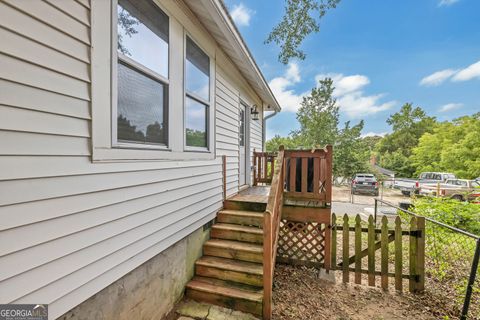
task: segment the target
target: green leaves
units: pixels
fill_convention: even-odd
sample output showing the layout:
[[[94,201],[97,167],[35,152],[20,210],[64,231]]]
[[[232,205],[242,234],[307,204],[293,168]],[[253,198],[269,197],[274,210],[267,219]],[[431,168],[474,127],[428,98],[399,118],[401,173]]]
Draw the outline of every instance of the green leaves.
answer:
[[[413,149],[410,159],[413,165],[416,169],[417,174],[423,171],[445,171],[454,173],[459,177],[472,179],[480,176],[480,114],[476,114],[471,116],[466,116],[456,119],[451,122],[445,122],[437,124],[431,133],[423,135],[419,140],[418,146]]]
[[[281,50],[277,59],[284,64],[288,63],[290,59],[295,58],[304,60],[306,56],[304,52],[299,48],[306,36],[320,30],[319,25],[319,20],[325,15],[328,10],[336,7],[340,0],[286,0],[285,9],[285,13],[281,21],[271,32],[264,43],[275,43],[280,46]]]
[[[395,171],[397,176],[406,177],[410,177],[414,175],[415,171],[415,167],[411,162],[409,158],[412,153],[412,149],[417,146],[420,138],[425,134],[433,131],[436,121],[434,117],[427,116],[424,110],[419,107],[414,107],[411,103],[407,103],[402,106],[400,111],[392,115],[387,119],[387,123],[392,126],[393,132],[382,139],[376,146],[376,150],[380,155],[380,165],[388,169]]]

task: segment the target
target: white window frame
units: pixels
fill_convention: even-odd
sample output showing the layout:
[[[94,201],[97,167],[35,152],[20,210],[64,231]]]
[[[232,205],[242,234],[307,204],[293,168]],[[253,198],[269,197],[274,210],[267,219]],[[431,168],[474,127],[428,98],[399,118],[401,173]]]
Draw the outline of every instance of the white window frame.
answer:
[[[210,129],[211,127],[211,120],[214,115],[211,111],[213,96],[215,93],[213,89],[215,84],[213,80],[215,70],[212,64],[213,59],[205,50],[194,38],[190,33],[184,32],[183,42],[184,44],[184,59],[183,70],[184,84],[183,88],[184,92],[183,113],[184,114],[183,131],[184,141],[183,139],[184,147],[185,152],[210,152],[211,147],[212,145]],[[186,55],[187,37],[199,47],[209,58],[209,101],[208,101],[194,93],[189,92],[187,91],[186,74],[186,69],[187,59]],[[205,105],[207,109],[207,117],[206,121],[207,137],[207,147],[202,147],[188,146],[186,142],[186,102],[187,98],[194,100],[199,103]]]
[[[170,33],[169,31],[168,55],[168,79],[131,58],[123,54],[118,52],[117,47],[118,32],[117,7],[113,5],[114,3],[118,4],[118,0],[114,2],[112,2],[112,39],[111,38],[112,46],[112,106],[111,110],[112,118],[112,147],[116,148],[139,149],[145,149],[150,150],[152,149],[169,151],[169,132],[170,128],[169,119],[169,111],[170,107],[169,94],[170,83],[169,78],[171,73],[170,68]],[[141,72],[159,82],[166,87],[165,95],[167,95],[166,106],[163,107],[168,110],[163,110],[163,115],[167,117],[164,120],[167,124],[166,143],[162,144],[155,144],[128,142],[118,141],[118,122],[117,118],[118,114],[118,75],[117,73],[119,60],[133,69]],[[170,16],[165,12],[163,8],[159,6],[162,11],[169,17],[169,29],[170,31]]]
[[[168,1],[153,0],[169,18],[169,53],[168,80],[156,73],[155,77],[167,86],[167,145],[145,144],[122,142],[117,141],[117,87],[117,63],[118,59],[117,46],[117,0],[92,1],[91,44],[91,57],[92,91],[91,95],[92,115],[92,162],[106,162],[184,160],[210,160],[215,158],[215,145],[214,141],[215,133],[215,73],[216,63],[215,57],[216,43],[198,21],[192,21],[192,17],[185,12],[176,2]],[[185,85],[184,81],[185,67],[185,45],[186,33],[210,57],[210,97],[207,128],[207,144],[209,148],[193,149],[185,147]],[[143,67],[128,57],[121,57],[127,64],[131,63],[136,68],[144,72]],[[154,71],[148,70],[148,74]]]

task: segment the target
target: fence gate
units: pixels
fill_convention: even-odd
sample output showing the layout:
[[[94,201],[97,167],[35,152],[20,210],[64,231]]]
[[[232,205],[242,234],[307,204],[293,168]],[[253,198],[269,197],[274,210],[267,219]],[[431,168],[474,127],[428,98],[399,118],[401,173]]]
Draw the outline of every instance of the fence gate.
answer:
[[[380,278],[380,286],[387,291],[389,283],[389,277],[394,278],[395,290],[403,291],[403,279],[408,280],[409,292],[420,292],[424,290],[425,270],[425,219],[421,217],[412,217],[408,227],[402,227],[402,220],[398,215],[389,220],[385,215],[381,221],[381,227],[377,228],[373,215],[369,217],[368,222],[363,222],[358,214],[353,220],[344,214],[343,221],[339,219],[333,213],[332,218],[333,227],[332,236],[332,269],[341,270],[344,283],[350,282],[350,275],[354,274],[354,283],[361,284],[363,274],[368,276],[367,280],[368,286],[377,286],[376,276]],[[337,261],[337,253],[339,261]]]

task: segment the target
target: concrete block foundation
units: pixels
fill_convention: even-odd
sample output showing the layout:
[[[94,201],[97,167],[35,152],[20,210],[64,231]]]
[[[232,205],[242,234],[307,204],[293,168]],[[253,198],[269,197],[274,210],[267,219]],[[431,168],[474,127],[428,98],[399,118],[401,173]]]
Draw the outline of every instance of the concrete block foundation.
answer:
[[[138,267],[57,319],[64,320],[107,320],[111,319],[120,320],[134,319],[139,320],[161,319],[170,312],[175,304],[182,298],[186,283],[193,277],[195,261],[201,256],[203,243],[209,238],[209,230],[205,231],[202,227]]]

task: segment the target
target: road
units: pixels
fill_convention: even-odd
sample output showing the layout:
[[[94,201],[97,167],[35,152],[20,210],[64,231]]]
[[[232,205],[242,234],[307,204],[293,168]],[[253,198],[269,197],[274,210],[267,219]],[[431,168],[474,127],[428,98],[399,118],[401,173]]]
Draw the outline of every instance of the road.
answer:
[[[369,215],[374,214],[374,205],[362,204],[358,204],[346,202],[334,201],[332,204],[332,212],[339,216],[346,214],[350,217],[354,217],[359,213],[363,221],[368,221]],[[385,215],[389,218],[393,218],[396,217],[396,209],[389,207],[383,206],[379,206],[377,212],[377,218]]]

